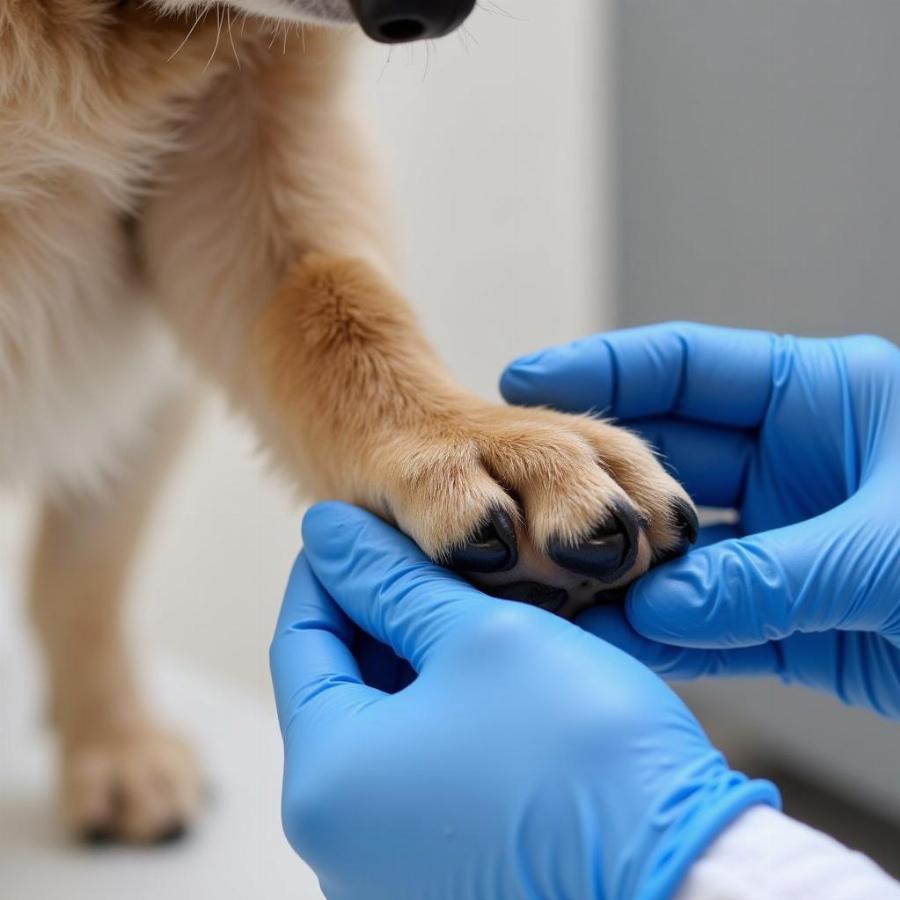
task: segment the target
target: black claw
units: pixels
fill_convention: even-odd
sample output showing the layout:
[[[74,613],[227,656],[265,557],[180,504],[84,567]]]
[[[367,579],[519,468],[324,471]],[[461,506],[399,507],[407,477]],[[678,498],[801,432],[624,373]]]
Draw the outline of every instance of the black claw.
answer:
[[[512,519],[506,512],[500,509],[496,509],[491,512],[490,519],[482,525],[472,541],[453,552],[450,561],[452,567],[468,573],[496,573],[510,570],[517,564],[518,556],[515,529]]]
[[[80,834],[80,841],[86,845],[97,848],[109,845],[114,841],[114,836],[111,829],[103,825],[92,825],[83,829]]]
[[[169,845],[177,843],[183,840],[189,832],[187,825],[182,822],[177,822],[172,824],[169,828],[160,833],[154,842],[158,845]]]
[[[616,581],[623,577],[634,564],[638,549],[639,525],[636,515],[629,510],[618,508],[582,543],[574,547],[559,544],[551,545],[549,555],[558,565],[571,571],[590,576],[598,581],[608,583]]]
[[[693,506],[680,498],[676,498],[672,503],[672,520],[680,532],[680,538],[676,546],[658,556],[657,563],[664,563],[683,555],[687,552],[691,545],[696,542],[699,530],[699,521]]]
[[[568,594],[564,589],[556,588],[534,582],[518,582],[491,589],[491,593],[499,598],[524,603],[542,608],[550,612],[556,612],[568,601]]]
[[[697,541],[699,530],[699,520],[696,512],[692,504],[680,498],[676,498],[673,502],[673,511],[676,524],[680,529],[689,546]]]

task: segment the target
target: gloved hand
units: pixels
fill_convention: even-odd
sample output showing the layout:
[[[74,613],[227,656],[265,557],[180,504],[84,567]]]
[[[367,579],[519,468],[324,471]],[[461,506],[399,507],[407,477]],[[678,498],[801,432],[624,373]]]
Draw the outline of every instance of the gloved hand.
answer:
[[[331,503],[314,508],[304,520],[305,550],[294,567],[271,652],[272,673],[285,746],[283,821],[291,845],[313,867],[329,900],[580,900],[668,897],[705,846],[748,806],[778,803],[775,788],[731,771],[685,706],[658,677],[628,655],[570,623],[534,607],[491,598],[428,561],[413,543],[373,516],[345,504]],[[351,647],[355,640],[353,622],[411,663],[418,678],[393,694],[367,685]],[[384,688],[386,669],[375,666]]]
[[[591,610],[581,623],[627,649],[660,672],[675,677],[767,673],[832,692],[845,701],[900,719],[900,349],[874,336],[820,341],[688,324],[667,324],[600,335],[517,361],[503,375],[502,391],[509,402],[606,412],[643,433],[663,453],[698,505],[737,509],[737,525],[706,530],[699,549],[648,574],[631,589],[626,604],[627,623],[612,610]]]

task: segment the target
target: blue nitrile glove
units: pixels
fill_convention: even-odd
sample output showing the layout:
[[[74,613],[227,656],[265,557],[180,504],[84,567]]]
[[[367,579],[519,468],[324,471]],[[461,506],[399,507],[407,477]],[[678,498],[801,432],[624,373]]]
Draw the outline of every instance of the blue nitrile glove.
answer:
[[[727,824],[749,806],[779,802],[775,788],[730,770],[690,712],[659,678],[630,656],[572,624],[536,608],[489,597],[429,561],[413,543],[374,516],[342,503],[314,507],[304,521],[305,550],[294,567],[271,652],[274,687],[285,744],[283,820],[290,843],[315,871],[328,900],[637,900],[670,897],[694,860]],[[368,685],[350,648],[355,640],[353,622],[411,663],[419,677],[394,694]]]
[[[880,338],[806,339],[689,324],[666,324],[600,335],[516,361],[503,376],[502,391],[510,402],[608,413],[643,433],[664,454],[698,505],[738,509],[738,525],[711,529],[700,540],[707,545],[648,574],[631,589],[626,606],[627,624],[611,610],[592,610],[581,622],[632,652],[660,672],[674,677],[775,673],[784,680],[829,690],[845,701],[900,719],[900,349]]]

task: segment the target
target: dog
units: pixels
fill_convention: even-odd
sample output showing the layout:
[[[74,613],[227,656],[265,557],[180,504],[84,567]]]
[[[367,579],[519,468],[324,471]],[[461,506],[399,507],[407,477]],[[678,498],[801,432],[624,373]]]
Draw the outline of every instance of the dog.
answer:
[[[62,808],[74,835],[150,843],[180,833],[199,813],[202,781],[196,762],[183,741],[160,726],[141,695],[123,634],[120,598],[149,507],[190,416],[192,394],[182,359],[213,381],[253,424],[270,458],[307,497],[354,501],[399,526],[436,561],[451,564],[495,595],[540,605],[569,617],[684,548],[696,537],[696,518],[688,496],[635,435],[597,419],[494,405],[466,392],[445,372],[394,284],[392,253],[379,183],[365,151],[365,131],[348,89],[357,28],[385,43],[440,36],[466,19],[472,0],[0,0],[0,470],[5,480],[33,488],[43,504],[30,574],[31,610],[47,666],[52,715],[59,736]]]

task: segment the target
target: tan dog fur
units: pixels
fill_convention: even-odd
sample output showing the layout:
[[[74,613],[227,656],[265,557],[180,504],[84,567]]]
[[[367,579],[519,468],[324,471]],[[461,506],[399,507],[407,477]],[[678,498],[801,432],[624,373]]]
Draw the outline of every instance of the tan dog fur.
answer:
[[[161,728],[142,701],[123,641],[119,600],[147,508],[186,418],[179,352],[199,366],[255,424],[265,447],[307,496],[355,501],[396,522],[436,559],[469,540],[493,505],[511,512],[530,573],[565,584],[571,578],[540,553],[552,536],[577,543],[617,501],[632,504],[646,523],[632,577],[650,566],[652,555],[677,542],[669,501],[684,494],[638,439],[605,423],[543,411],[497,408],[461,390],[443,370],[392,283],[392,265],[379,189],[347,86],[354,39],[347,31],[307,28],[271,48],[271,26],[252,19],[225,37],[216,26],[231,11],[218,6],[187,35],[194,20],[139,5],[90,0],[0,0],[0,475],[40,490],[45,506],[31,579],[34,617],[48,663],[54,718],[59,731],[65,815],[72,828],[141,841],[158,839],[196,815],[201,793],[197,767],[181,741]]]

